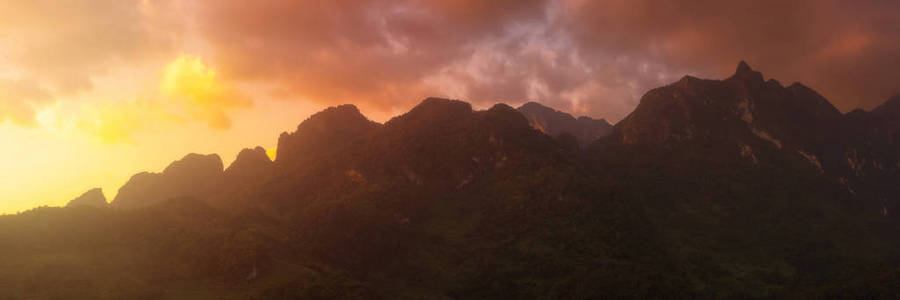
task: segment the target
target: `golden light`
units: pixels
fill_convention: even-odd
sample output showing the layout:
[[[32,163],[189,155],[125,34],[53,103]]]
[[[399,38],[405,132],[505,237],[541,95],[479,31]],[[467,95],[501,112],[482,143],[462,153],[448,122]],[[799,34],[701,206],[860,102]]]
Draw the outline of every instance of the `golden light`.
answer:
[[[228,110],[240,107],[248,107],[252,104],[248,97],[239,91],[223,83],[217,77],[215,70],[208,66],[198,57],[182,55],[167,65],[161,88],[164,95],[182,106],[191,118],[204,121],[211,127],[219,129],[226,129],[230,127],[230,120],[227,115]]]
[[[274,161],[276,157],[277,151],[277,147],[273,147],[272,149],[267,149],[266,152],[267,156],[272,160]]]

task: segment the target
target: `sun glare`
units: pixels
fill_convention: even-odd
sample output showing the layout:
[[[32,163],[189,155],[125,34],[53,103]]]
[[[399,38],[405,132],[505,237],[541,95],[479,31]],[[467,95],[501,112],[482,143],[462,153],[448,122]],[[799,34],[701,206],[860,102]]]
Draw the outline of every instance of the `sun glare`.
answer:
[[[51,106],[44,109],[35,114],[35,118],[40,125],[44,128],[48,130],[55,131],[57,127],[58,121],[58,115],[55,110],[55,108]]]
[[[271,148],[273,149],[268,149],[266,150],[266,154],[270,159],[274,161],[276,158],[277,152],[277,148],[275,147]]]
[[[216,83],[216,72],[201,61],[200,57],[182,55],[167,65],[164,77],[162,83],[162,88],[163,92],[170,96],[185,96],[190,97],[196,100],[205,99],[218,92],[218,87]]]

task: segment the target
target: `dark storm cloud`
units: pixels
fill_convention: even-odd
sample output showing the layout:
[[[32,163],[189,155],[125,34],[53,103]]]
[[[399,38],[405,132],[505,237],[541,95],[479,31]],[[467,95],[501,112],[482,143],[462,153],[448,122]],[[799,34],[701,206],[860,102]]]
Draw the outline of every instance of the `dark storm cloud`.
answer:
[[[278,92],[328,104],[351,102],[386,111],[403,110],[429,95],[456,97],[483,105],[499,101],[515,103],[532,99],[576,113],[618,120],[628,113],[646,90],[675,80],[685,74],[714,78],[727,77],[742,58],[767,76],[786,82],[801,81],[821,92],[843,110],[877,105],[900,88],[900,14],[897,2],[819,1],[490,1],[263,1],[220,1],[200,6],[195,25],[208,41],[228,77],[274,84]]]
[[[676,73],[693,73],[704,76],[721,77],[733,70],[736,61],[743,59],[766,75],[784,81],[801,81],[815,88],[844,111],[858,106],[871,107],[878,104],[900,89],[900,59],[900,3],[887,1],[691,1],[605,1],[577,4],[570,8],[572,18],[567,27],[577,39],[582,52],[602,55],[633,56],[659,64]]]

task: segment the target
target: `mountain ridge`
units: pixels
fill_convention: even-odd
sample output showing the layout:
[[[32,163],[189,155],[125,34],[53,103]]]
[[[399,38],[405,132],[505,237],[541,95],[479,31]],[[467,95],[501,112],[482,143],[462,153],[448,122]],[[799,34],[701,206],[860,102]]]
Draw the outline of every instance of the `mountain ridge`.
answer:
[[[1,261],[0,286],[27,287],[38,281],[68,290],[64,295],[97,298],[97,291],[79,291],[79,286],[101,286],[114,298],[160,298],[210,294],[210,298],[734,298],[896,298],[900,289],[898,221],[900,171],[890,109],[842,114],[820,95],[799,83],[784,86],[741,61],[732,76],[718,81],[687,76],[645,94],[637,108],[604,136],[579,140],[580,127],[549,130],[548,117],[578,125],[579,118],[534,103],[515,108],[502,103],[481,111],[460,100],[429,98],[383,124],[370,121],[353,105],[332,106],[302,121],[294,132],[279,136],[278,159],[270,161],[261,147],[244,149],[226,170],[217,155],[189,154],[160,173],[138,173],[123,187],[127,201],[95,209],[41,208],[0,219],[0,254],[11,259]],[[13,298],[63,297],[41,289],[11,288]],[[46,260],[57,269],[8,262]]]
[[[135,208],[149,205],[173,198],[207,195],[209,189],[214,187],[215,183],[219,182],[223,174],[223,164],[221,158],[216,154],[203,155],[194,153],[189,153],[182,158],[171,163],[160,173],[143,172],[133,175],[119,190],[116,196],[110,204],[115,207],[128,208]]]
[[[81,195],[67,202],[66,207],[76,207],[80,206],[99,207],[104,207],[108,205],[108,204],[104,195],[101,188],[94,188],[85,192]]]
[[[284,132],[279,136],[277,148],[278,153],[274,162],[276,166],[294,166],[315,158],[314,155],[323,151],[327,152],[339,149],[346,146],[355,139],[365,135],[370,131],[382,125],[366,119],[353,104],[344,104],[328,108],[312,115],[298,125],[296,131],[291,133]]]
[[[612,133],[613,127],[609,122],[604,119],[595,119],[585,116],[581,116],[577,118],[569,114],[542,105],[536,102],[527,102],[516,109],[527,118],[532,126],[550,136],[556,137],[562,134],[567,134],[573,136],[579,143],[583,147]]]

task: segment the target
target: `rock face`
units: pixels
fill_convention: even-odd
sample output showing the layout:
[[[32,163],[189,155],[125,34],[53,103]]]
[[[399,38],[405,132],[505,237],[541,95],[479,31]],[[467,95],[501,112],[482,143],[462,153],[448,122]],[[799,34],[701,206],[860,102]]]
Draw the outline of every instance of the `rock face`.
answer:
[[[485,111],[474,111],[469,103],[455,100],[428,97],[405,114],[393,118],[382,125],[368,129],[367,134],[357,138],[353,145],[334,152],[324,153],[321,159],[312,160],[273,180],[267,187],[278,191],[268,191],[262,196],[264,202],[290,203],[308,197],[308,191],[318,189],[317,185],[336,180],[351,178],[353,182],[391,186],[405,185],[432,190],[454,190],[465,186],[480,176],[508,165],[506,161],[521,154],[522,147],[539,145],[548,151],[557,150],[551,139],[529,126],[527,119],[509,105],[499,104]],[[339,171],[331,176],[317,176],[311,180],[306,177],[311,172],[329,172]],[[322,127],[322,131],[329,132],[329,127]]]
[[[257,176],[268,171],[271,168],[272,162],[269,158],[264,148],[258,146],[254,148],[246,148],[240,151],[235,160],[225,171],[226,178],[230,177],[247,175],[250,176]]]
[[[272,174],[273,168],[273,163],[269,158],[264,148],[260,147],[256,147],[252,149],[248,148],[243,149],[237,156],[235,160],[224,172],[224,180],[226,187],[237,187],[246,186],[266,179]]]
[[[869,112],[858,109],[846,115],[850,119],[857,131],[866,132],[868,137],[879,143],[884,143],[885,146],[896,147],[900,144],[900,94],[889,99],[883,104]]]
[[[533,141],[541,141],[545,147],[550,143],[544,140],[545,136],[530,127],[527,120],[513,108],[504,104],[498,104],[485,111],[473,111],[470,104],[456,100],[428,98],[405,114],[394,118],[387,122],[367,144],[369,154],[359,153],[367,162],[362,163],[361,174],[377,174],[385,170],[400,175],[401,179],[417,185],[429,185],[434,189],[452,189],[463,186],[483,173],[505,167],[505,161],[518,154],[518,150]]]
[[[819,159],[827,152],[839,151],[834,146],[842,147],[849,133],[844,116],[826,100],[814,91],[797,82],[785,88],[775,80],[764,81],[761,73],[754,71],[745,63],[741,61],[734,75],[724,80],[707,80],[686,76],[677,82],[664,87],[653,89],[643,96],[637,108],[616,126],[617,137],[623,144],[652,144],[670,147],[683,143],[704,143],[731,149],[723,152],[734,153],[742,152],[747,157],[763,148],[779,150],[801,156]]]
[[[576,138],[581,145],[585,146],[612,133],[614,127],[604,119],[593,119],[589,117],[582,116],[577,119],[571,115],[540,104],[535,102],[529,102],[516,109],[527,118],[531,126],[551,136],[556,137],[562,134],[569,134]]]
[[[896,144],[900,130],[900,99],[894,98],[870,112],[859,110],[843,115],[823,97],[811,89],[799,83],[785,87],[775,80],[764,81],[762,75],[741,61],[734,75],[724,80],[705,80],[687,76],[672,84],[651,90],[643,96],[637,108],[615,127],[615,138],[624,145],[644,145],[669,149],[693,149],[724,162],[739,158],[756,165],[773,166],[790,162],[806,165],[810,169],[843,186],[844,192],[855,195],[866,209],[874,214],[900,210],[900,199],[895,196],[899,193],[900,169]]]
[[[637,108],[614,127],[604,120],[573,116],[533,102],[527,103],[516,109],[501,104],[485,111],[474,111],[469,103],[456,100],[428,98],[404,114],[391,119],[383,125],[369,120],[352,104],[330,107],[304,120],[293,133],[282,133],[278,141],[279,156],[273,163],[262,148],[244,149],[225,171],[218,156],[191,154],[167,167],[162,173],[138,173],[122,188],[112,204],[121,207],[139,207],[178,197],[202,197],[223,203],[247,203],[267,192],[252,187],[263,184],[278,190],[301,190],[290,180],[308,166],[340,169],[362,183],[375,173],[413,182],[440,182],[435,187],[463,186],[479,173],[502,166],[514,151],[509,147],[527,147],[523,139],[545,148],[542,153],[560,150],[572,153],[600,139],[622,145],[688,152],[729,165],[736,163],[765,168],[775,168],[787,164],[801,165],[841,186],[845,192],[860,198],[868,210],[886,212],[899,211],[900,175],[900,95],[870,112],[859,110],[844,115],[816,92],[799,83],[785,87],[775,80],[768,80],[744,62],[740,62],[732,76],[722,80],[708,80],[687,76],[669,85],[651,90],[643,96]],[[555,138],[555,143],[536,142],[533,128]],[[291,191],[280,194],[296,197]]]
[[[856,110],[847,114],[846,145],[850,146],[834,154],[839,160],[838,165],[844,168],[843,173],[839,175],[843,183],[857,195],[875,198],[874,209],[881,209],[883,214],[896,218],[900,218],[900,175],[900,96],[894,96],[878,107],[869,112]]]
[[[167,166],[162,173],[155,173],[143,172],[135,175],[124,185],[120,188],[119,192],[111,204],[117,207],[126,208],[134,208],[147,206],[173,198],[186,197],[198,197],[209,194],[221,182],[223,175],[223,164],[220,157],[215,154],[204,155],[191,153]]]
[[[463,101],[431,97],[425,99],[419,104],[412,108],[409,112],[391,119],[385,125],[396,127],[401,126],[412,126],[408,124],[415,124],[418,126],[426,126],[439,125],[457,122],[464,120],[472,116],[473,110],[470,104]]]
[[[92,207],[106,207],[108,204],[104,195],[101,188],[95,188],[87,191],[78,197],[74,199],[69,201],[66,206],[67,207],[89,206]]]
[[[378,123],[368,120],[354,105],[347,104],[328,108],[311,116],[300,124],[295,132],[291,133],[286,132],[281,134],[278,141],[278,154],[275,160],[276,165],[284,167],[292,167],[325,154],[340,150],[368,134],[380,126]]]
[[[753,70],[742,61],[733,76],[724,80],[705,80],[687,76],[670,85],[652,90],[643,96],[637,108],[616,126],[622,142],[627,144],[676,142],[685,140],[729,138],[736,140],[747,140],[753,137],[758,137],[776,146],[803,147],[807,143],[820,143],[831,138],[834,129],[841,125],[842,114],[820,95],[799,83],[784,87],[775,80],[763,81],[762,74]]]
[[[0,254],[12,256],[0,262],[0,282],[23,289],[18,298],[59,298],[59,294],[30,296],[35,289],[19,274],[35,274],[50,278],[64,290],[78,290],[84,286],[115,286],[79,298],[154,298],[161,289],[184,289],[184,282],[170,280],[190,274],[194,290],[227,299],[235,291],[220,287],[239,283],[248,298],[448,298],[578,298],[782,298],[897,298],[900,254],[898,191],[897,130],[899,100],[893,99],[876,109],[842,115],[816,93],[799,84],[784,87],[741,63],[734,76],[723,80],[705,80],[689,77],[646,94],[637,110],[616,127],[611,135],[580,148],[574,135],[563,131],[558,138],[545,134],[555,118],[571,123],[572,118],[531,104],[535,119],[503,103],[479,112],[463,101],[431,98],[380,126],[367,120],[352,106],[337,106],[315,115],[279,141],[289,154],[272,163],[262,148],[244,149],[224,173],[218,156],[188,155],[159,173],[139,173],[122,188],[114,204],[123,207],[141,207],[170,198],[187,197],[141,210],[65,210],[45,208],[13,216],[0,216]],[[96,276],[46,267],[44,258],[64,250]],[[94,267],[97,244],[127,256]],[[135,294],[131,287],[151,289],[147,294]]]

